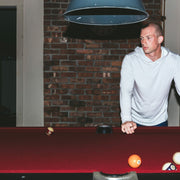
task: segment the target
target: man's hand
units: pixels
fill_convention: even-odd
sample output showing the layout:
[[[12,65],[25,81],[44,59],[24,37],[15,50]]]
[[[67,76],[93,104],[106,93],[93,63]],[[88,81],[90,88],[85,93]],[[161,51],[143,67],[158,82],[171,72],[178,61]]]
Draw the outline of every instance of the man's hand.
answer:
[[[135,122],[131,121],[128,121],[126,122],[121,125],[121,129],[123,133],[129,134],[133,134],[135,129],[137,128],[137,126]]]

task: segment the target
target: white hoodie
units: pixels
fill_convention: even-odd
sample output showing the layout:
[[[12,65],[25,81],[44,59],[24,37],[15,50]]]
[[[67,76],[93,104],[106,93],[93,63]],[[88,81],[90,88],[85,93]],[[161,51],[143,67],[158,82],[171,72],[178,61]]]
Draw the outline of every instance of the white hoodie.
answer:
[[[135,51],[125,56],[123,62],[121,71],[120,92],[121,119],[123,123],[127,121],[133,121],[139,124],[146,126],[153,126],[162,123],[168,119],[168,115],[167,111],[169,91],[171,86],[172,81],[174,80],[176,89],[180,96],[180,56],[175,54],[171,52],[167,49],[161,46],[162,51],[161,58],[153,62],[153,61],[148,58],[140,47],[136,47]]]

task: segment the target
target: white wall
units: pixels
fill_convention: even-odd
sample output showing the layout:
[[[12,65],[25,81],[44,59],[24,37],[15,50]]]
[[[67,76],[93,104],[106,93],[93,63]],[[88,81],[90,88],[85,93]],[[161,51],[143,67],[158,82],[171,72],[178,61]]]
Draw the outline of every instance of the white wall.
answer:
[[[165,25],[165,46],[174,52],[180,54],[180,1],[178,0],[166,0],[165,7],[165,14],[166,18]],[[172,89],[170,94],[169,105],[168,113],[169,115],[169,126],[179,126],[180,124],[180,108],[179,104],[175,95],[175,91],[176,90]]]
[[[44,113],[43,109],[44,105],[43,92],[44,92],[43,87],[43,35],[44,37],[43,28],[43,14],[44,0],[24,0],[23,21],[23,78],[23,115],[22,122],[18,123],[17,122],[17,126],[44,126],[43,112]]]

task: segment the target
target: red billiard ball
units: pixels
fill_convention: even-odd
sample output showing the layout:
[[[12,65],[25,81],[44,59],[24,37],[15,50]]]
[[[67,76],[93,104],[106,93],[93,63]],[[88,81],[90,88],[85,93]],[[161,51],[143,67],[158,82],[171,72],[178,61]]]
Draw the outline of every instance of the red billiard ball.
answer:
[[[136,154],[133,154],[129,156],[128,161],[129,166],[133,168],[138,168],[141,164],[142,160],[141,162],[141,157],[140,156]]]

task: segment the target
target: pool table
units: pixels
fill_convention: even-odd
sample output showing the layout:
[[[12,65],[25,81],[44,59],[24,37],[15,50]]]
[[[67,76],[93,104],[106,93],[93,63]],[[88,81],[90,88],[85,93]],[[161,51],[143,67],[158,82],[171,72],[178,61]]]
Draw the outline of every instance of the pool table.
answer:
[[[137,172],[139,180],[145,179],[146,180],[151,179],[155,180],[160,178],[173,180],[180,179],[180,165],[176,165],[177,170],[171,171],[162,171],[163,164],[167,162],[172,162],[172,157],[174,153],[180,151],[180,127],[138,127],[135,133],[131,135],[123,134],[119,128],[112,128],[112,133],[102,134],[97,133],[97,128],[54,128],[54,133],[46,136],[47,128],[16,127],[17,128],[0,128],[0,179],[26,179],[64,179],[68,180],[72,179],[87,180],[92,180],[92,172],[102,172],[108,174],[123,174],[133,171]],[[131,168],[128,164],[128,157],[134,153],[139,155],[142,159],[142,165],[138,168]]]

